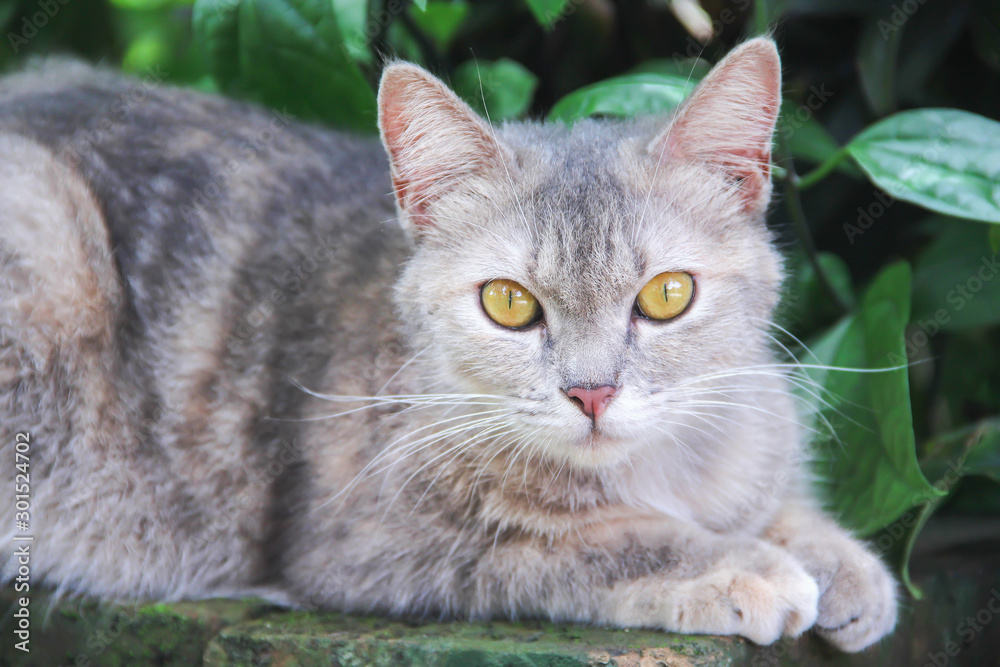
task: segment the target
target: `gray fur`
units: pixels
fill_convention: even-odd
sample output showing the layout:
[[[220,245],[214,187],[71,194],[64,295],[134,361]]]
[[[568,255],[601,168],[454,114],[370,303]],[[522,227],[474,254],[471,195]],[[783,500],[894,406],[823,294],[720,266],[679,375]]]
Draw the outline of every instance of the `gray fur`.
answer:
[[[764,643],[817,626],[836,645],[856,651],[889,632],[895,621],[894,586],[883,565],[814,508],[801,463],[801,436],[788,382],[775,364],[768,323],[779,292],[782,263],[762,218],[770,192],[767,159],[780,79],[773,44],[755,39],[728,59],[673,120],[581,121],[571,128],[535,123],[488,127],[431,75],[405,63],[388,67],[379,97],[383,144],[330,132],[246,105],[183,91],[140,84],[74,65],[52,64],[5,79],[0,89],[0,404],[0,454],[11,459],[15,432],[32,431],[34,572],[65,589],[109,597],[181,598],[245,592],[263,584],[288,591],[300,606],[455,616],[537,615],[586,622],[744,635]],[[503,330],[479,307],[479,285],[494,278],[514,279],[543,303],[544,323],[522,331]],[[638,289],[662,271],[687,271],[696,277],[697,293],[689,311],[674,320],[654,323],[632,315]],[[565,396],[567,386],[619,386],[606,414],[593,423]],[[10,545],[13,507],[0,505],[0,541]],[[728,131],[738,155],[716,139]]]

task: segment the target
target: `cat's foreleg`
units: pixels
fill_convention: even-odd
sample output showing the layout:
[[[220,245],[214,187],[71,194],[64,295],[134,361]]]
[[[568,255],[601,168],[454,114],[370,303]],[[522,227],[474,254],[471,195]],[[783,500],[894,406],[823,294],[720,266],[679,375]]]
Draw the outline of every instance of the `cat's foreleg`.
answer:
[[[741,635],[764,645],[784,636],[796,636],[811,628],[817,618],[819,589],[815,580],[791,553],[764,540],[721,536],[692,525],[666,520],[604,524],[549,542],[541,538],[527,538],[501,545],[481,559],[472,575],[476,586],[471,597],[474,615],[543,615],[555,619],[629,627],[648,627],[678,632]]]
[[[803,504],[791,504],[786,506],[766,533],[766,539],[791,553],[818,584],[820,594],[816,627],[818,633],[839,648],[846,651],[858,651],[881,639],[894,629],[897,618],[897,585],[883,562],[850,534],[827,517]]]

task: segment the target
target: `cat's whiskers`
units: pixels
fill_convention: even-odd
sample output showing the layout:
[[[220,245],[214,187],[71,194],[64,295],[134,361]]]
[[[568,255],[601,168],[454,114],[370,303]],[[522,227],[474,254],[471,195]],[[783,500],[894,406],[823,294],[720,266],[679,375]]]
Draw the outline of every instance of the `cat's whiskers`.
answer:
[[[668,139],[673,128],[673,121],[677,116],[673,113],[670,123],[665,131],[657,137],[654,141],[658,140],[661,144],[659,154],[657,155],[656,164],[651,181],[651,186],[647,192],[643,207],[639,217],[639,223],[636,228],[641,227],[645,221],[645,217],[649,202],[651,198],[663,160],[668,143]],[[697,59],[693,64],[685,83],[685,88],[687,87],[695,71]],[[671,207],[674,202],[673,198],[670,203]]]
[[[788,382],[813,398],[824,407],[854,424],[861,426],[857,421],[847,416],[823,396],[829,395],[839,403],[844,403],[864,409],[864,407],[833,394],[805,372],[795,372],[803,368],[811,368],[841,371],[855,371],[862,372],[866,370],[816,365],[800,364],[774,363],[765,365],[749,366],[708,374],[679,383],[674,387],[683,387],[697,384],[697,382],[745,376],[750,377],[774,377]],[[832,427],[821,411],[815,411],[815,415],[833,432]],[[792,391],[787,395],[797,400],[806,400]]]
[[[396,464],[443,439],[471,429],[486,425],[504,415],[507,411],[502,408],[495,410],[475,412],[437,421],[404,434],[386,446],[353,477],[343,489],[326,501],[318,505],[313,511],[324,507],[335,500],[350,493],[361,481],[389,470]],[[473,418],[472,422],[455,424],[442,431],[436,431],[413,442],[406,442],[406,440],[419,432],[438,427],[443,424]],[[375,470],[371,470],[386,460],[400,454],[404,454],[387,465]]]
[[[427,345],[426,347],[416,352],[405,362],[398,368],[375,394],[377,396],[381,394],[401,373],[432,347],[431,345]]]
[[[501,423],[483,431],[478,432],[459,443],[451,446],[422,465],[409,476],[399,488],[387,507],[384,516],[388,514],[389,510],[411,481],[426,469],[445,456],[452,455],[446,462],[439,466],[439,471],[429,483],[420,497],[410,510],[412,514],[443,473],[451,469],[456,458],[460,456],[471,443],[482,439],[489,440],[497,433],[503,433],[508,427],[508,423]]]
[[[483,231],[495,237],[502,245],[506,249],[512,245],[510,238],[506,238],[492,230],[477,223],[471,219],[465,218],[460,218],[439,213],[435,213],[435,219],[444,220],[467,226],[473,227]]]
[[[475,60],[480,86],[481,97],[483,104],[484,114],[494,142],[498,147],[498,156],[505,173],[510,191],[517,207],[525,229],[527,231],[531,230],[531,225],[525,212],[521,201],[519,197],[507,164],[503,155],[504,147],[498,140],[495,128],[492,122],[487,106],[478,60]]]
[[[513,469],[522,453],[527,449],[532,451],[536,432],[520,434],[509,447],[515,449],[508,460],[503,474],[501,478],[501,482],[499,495],[502,498],[505,485],[508,475]],[[522,467],[523,468],[525,487],[526,489],[527,461]]]

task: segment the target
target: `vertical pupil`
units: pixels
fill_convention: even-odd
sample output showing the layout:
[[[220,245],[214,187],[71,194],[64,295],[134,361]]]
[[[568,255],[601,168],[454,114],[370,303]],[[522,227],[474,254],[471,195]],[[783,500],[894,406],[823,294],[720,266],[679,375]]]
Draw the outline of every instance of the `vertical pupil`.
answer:
[[[663,282],[663,293],[664,301],[667,302],[669,301],[668,292],[668,286],[667,282]]]
[[[512,309],[513,291],[512,289],[508,289],[508,310]]]

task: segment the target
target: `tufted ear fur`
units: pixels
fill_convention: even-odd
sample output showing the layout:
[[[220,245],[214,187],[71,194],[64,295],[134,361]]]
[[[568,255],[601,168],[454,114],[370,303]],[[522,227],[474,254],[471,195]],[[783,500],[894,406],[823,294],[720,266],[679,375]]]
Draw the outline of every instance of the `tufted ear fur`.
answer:
[[[667,128],[650,146],[650,152],[664,160],[693,160],[703,162],[720,170],[737,183],[747,210],[757,212],[766,208],[771,192],[770,165],[772,137],[779,111],[781,95],[781,77],[779,56],[774,42],[768,38],[755,38],[736,48],[713,69],[682,105]]]
[[[471,178],[487,175],[502,159],[500,146],[494,138],[491,130],[476,113],[441,81],[420,67],[407,63],[396,63],[388,66],[383,72],[378,95],[378,121],[383,144],[390,158],[393,187],[404,224],[417,234],[435,224],[429,208],[435,200]]]

